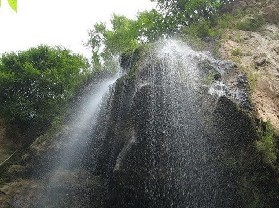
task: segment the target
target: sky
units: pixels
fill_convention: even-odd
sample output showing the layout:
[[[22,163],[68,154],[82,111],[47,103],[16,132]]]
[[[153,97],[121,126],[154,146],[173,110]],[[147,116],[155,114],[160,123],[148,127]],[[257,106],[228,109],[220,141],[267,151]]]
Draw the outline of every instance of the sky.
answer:
[[[18,0],[18,11],[16,14],[8,5],[7,0],[2,0],[2,5],[0,9],[0,54],[5,52],[25,50],[31,47],[34,47],[41,44],[45,44],[53,46],[58,45],[66,47],[76,53],[80,53],[89,58],[90,54],[89,50],[84,47],[82,43],[86,41],[88,36],[87,34],[89,29],[97,22],[104,21],[108,22],[113,13],[124,15],[130,18],[135,18],[139,11],[148,10],[156,6],[148,0]]]

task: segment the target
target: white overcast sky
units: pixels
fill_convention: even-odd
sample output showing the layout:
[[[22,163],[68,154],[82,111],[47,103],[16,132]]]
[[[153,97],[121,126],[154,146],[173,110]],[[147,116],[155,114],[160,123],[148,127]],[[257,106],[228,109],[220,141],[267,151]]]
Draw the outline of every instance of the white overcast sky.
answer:
[[[76,53],[81,53],[88,57],[88,52],[82,44],[82,41],[87,41],[87,32],[96,22],[103,21],[108,21],[111,17],[113,13],[122,14],[130,18],[134,18],[139,11],[150,10],[154,5],[148,0],[18,0],[18,12],[16,13],[10,9],[7,3],[7,0],[2,0],[2,5],[0,9],[0,53],[13,51],[24,50],[40,44],[57,45],[62,45]]]

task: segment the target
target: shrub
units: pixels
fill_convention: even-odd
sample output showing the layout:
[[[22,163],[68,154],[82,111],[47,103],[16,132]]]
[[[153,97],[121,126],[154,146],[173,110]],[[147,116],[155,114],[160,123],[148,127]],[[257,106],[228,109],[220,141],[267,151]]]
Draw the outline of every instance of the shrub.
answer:
[[[260,27],[264,25],[265,21],[263,17],[259,15],[251,17],[246,17],[244,18],[236,24],[236,28],[241,30],[250,31],[255,31],[259,29]]]
[[[232,56],[241,56],[242,54],[241,50],[239,49],[241,48],[237,48],[233,50],[232,50],[231,54],[232,52]]]
[[[262,124],[262,128],[258,130],[258,135],[259,133],[260,138],[256,143],[256,145],[257,149],[262,156],[264,161],[270,164],[274,164],[276,162],[277,158],[276,139],[275,135],[274,130],[270,122],[265,122]]]
[[[192,24],[189,26],[185,27],[185,28],[183,31],[184,35],[190,35],[191,37],[195,37],[203,39],[203,38],[208,37],[213,37],[218,35],[218,31],[214,28],[214,22],[213,22],[210,20],[203,19],[196,23]]]
[[[31,140],[45,131],[52,122],[55,117],[60,115],[65,107],[70,98],[74,95],[76,90],[85,80],[89,73],[86,60],[81,56],[72,54],[68,50],[60,48],[53,48],[46,46],[41,46],[21,52],[4,54],[0,60],[0,115],[10,127],[10,131],[16,138],[16,128],[24,132],[18,133],[26,139]]]

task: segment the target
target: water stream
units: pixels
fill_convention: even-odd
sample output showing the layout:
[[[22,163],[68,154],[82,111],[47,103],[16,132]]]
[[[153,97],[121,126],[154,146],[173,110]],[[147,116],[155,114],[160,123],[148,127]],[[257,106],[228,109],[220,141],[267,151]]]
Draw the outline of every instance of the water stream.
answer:
[[[82,97],[78,102],[78,106],[67,125],[67,129],[66,134],[62,135],[60,151],[59,156],[55,162],[50,167],[51,170],[46,177],[47,182],[41,202],[37,203],[36,207],[67,207],[84,206],[83,203],[79,203],[77,199],[68,199],[76,197],[74,195],[82,194],[83,202],[90,201],[90,197],[88,193],[79,193],[84,189],[86,189],[86,184],[92,175],[84,169],[84,161],[86,157],[84,154],[86,151],[96,124],[101,109],[102,103],[106,103],[106,99],[110,89],[121,74],[117,72],[117,74],[94,85],[94,88]],[[77,205],[70,204],[74,201]]]

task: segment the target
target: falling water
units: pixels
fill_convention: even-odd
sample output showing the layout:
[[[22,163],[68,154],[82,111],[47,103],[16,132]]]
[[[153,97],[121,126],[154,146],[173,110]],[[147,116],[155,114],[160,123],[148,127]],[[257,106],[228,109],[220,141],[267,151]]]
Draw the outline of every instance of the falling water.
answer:
[[[72,120],[67,126],[67,130],[60,140],[62,147],[60,147],[60,152],[58,157],[54,164],[51,164],[51,170],[47,177],[48,181],[40,203],[36,203],[36,207],[83,207],[90,199],[89,194],[85,190],[87,185],[89,186],[91,174],[85,170],[83,166],[85,157],[84,153],[85,153],[92,134],[96,125],[96,120],[98,119],[101,108],[101,103],[106,103],[106,96],[108,93],[110,88],[115,82],[120,75],[118,72],[117,74],[110,78],[106,79],[94,86],[94,89],[86,95],[82,97],[78,104],[78,108],[72,116]],[[77,194],[82,194],[82,198],[83,202],[79,202]]]
[[[152,65],[149,74],[146,78],[146,84],[150,86],[150,103],[149,110],[150,114],[148,131],[150,131],[149,146],[151,152],[151,158],[153,169],[151,175],[150,181],[146,180],[146,190],[154,203],[152,206],[161,207],[166,207],[171,206],[184,208],[185,207],[216,207],[216,202],[218,193],[218,169],[212,161],[212,147],[210,144],[210,139],[204,125],[205,121],[202,106],[204,96],[201,92],[203,74],[199,68],[198,64],[205,60],[209,60],[212,58],[207,54],[194,51],[184,43],[171,40],[160,44],[158,51],[151,57],[156,65]]]
[[[109,164],[115,164],[107,168],[108,173],[113,174],[111,189],[116,190],[108,207],[177,207],[182,208],[191,207],[200,208],[233,207],[236,194],[233,184],[224,172],[220,160],[223,151],[218,142],[222,139],[214,130],[214,108],[219,97],[227,95],[230,88],[223,84],[223,79],[229,71],[226,63],[216,60],[207,53],[194,51],[186,44],[180,41],[172,40],[167,40],[158,43],[152,52],[140,64],[135,84],[135,92],[133,96],[132,107],[125,110],[130,112],[130,118],[125,125],[130,127],[117,126],[116,131],[126,133],[126,142],[116,157],[112,158]],[[115,149],[112,145],[118,145],[119,138],[110,135],[104,149]],[[118,151],[110,150],[105,157],[110,157]],[[116,122],[123,123],[123,115]],[[208,77],[212,77],[209,83],[205,83]],[[124,86],[123,92],[127,91]],[[122,92],[115,92],[116,95]],[[127,99],[124,94],[123,99]],[[120,134],[120,138],[125,136]],[[106,159],[101,161],[105,163]]]

